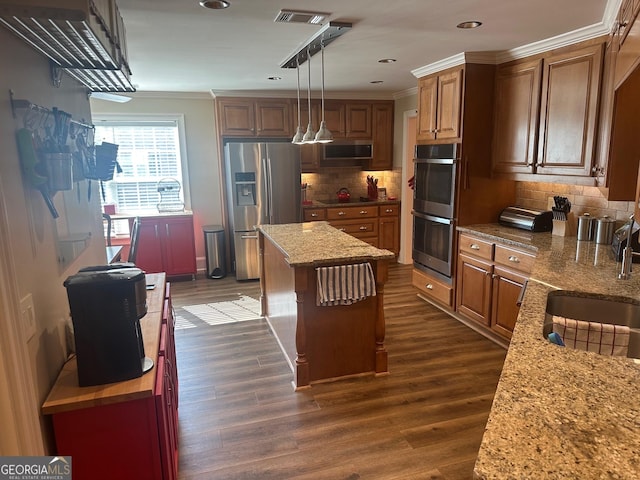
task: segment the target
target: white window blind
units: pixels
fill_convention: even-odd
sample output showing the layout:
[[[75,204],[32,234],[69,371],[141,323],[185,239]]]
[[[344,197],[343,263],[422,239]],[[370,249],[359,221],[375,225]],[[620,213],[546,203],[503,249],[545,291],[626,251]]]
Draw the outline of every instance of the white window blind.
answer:
[[[175,120],[132,121],[102,121],[95,125],[95,144],[106,142],[118,145],[117,160],[122,170],[121,174],[116,172],[112,181],[104,182],[105,197],[103,203],[116,205],[118,212],[157,213],[161,198],[158,186],[174,179],[179,185],[183,185],[180,150],[180,140],[178,124]],[[179,187],[179,192],[173,189],[171,201],[176,204],[184,205],[183,189]],[[167,200],[165,191],[163,202]]]

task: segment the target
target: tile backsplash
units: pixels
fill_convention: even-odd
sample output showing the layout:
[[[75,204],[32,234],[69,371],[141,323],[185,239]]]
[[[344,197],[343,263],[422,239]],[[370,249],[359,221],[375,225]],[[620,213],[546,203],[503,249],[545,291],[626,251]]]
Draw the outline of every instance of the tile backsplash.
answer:
[[[306,192],[306,199],[319,201],[336,199],[338,190],[344,187],[348,189],[352,199],[356,199],[367,196],[367,176],[371,175],[378,180],[378,187],[384,187],[387,191],[387,197],[400,197],[402,177],[401,169],[378,171],[364,171],[357,167],[341,167],[323,168],[321,173],[308,173],[302,174],[302,182],[308,184]]]
[[[550,210],[554,203],[552,198],[557,195],[567,197],[572,206],[571,211],[576,215],[581,215],[586,212],[595,217],[607,215],[618,220],[627,220],[634,209],[634,201],[607,201],[607,192],[605,188],[549,183],[527,182],[516,182],[516,201],[519,206],[536,210]]]

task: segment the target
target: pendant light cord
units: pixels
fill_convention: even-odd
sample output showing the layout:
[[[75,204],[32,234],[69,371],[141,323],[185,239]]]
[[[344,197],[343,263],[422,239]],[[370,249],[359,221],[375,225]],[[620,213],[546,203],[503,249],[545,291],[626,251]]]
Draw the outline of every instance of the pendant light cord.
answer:
[[[324,88],[324,83],[325,85],[324,78],[324,43],[322,40],[321,45],[321,71],[322,87],[321,91],[322,97],[321,96],[322,118],[322,122],[326,121],[325,120],[325,111]]]
[[[311,56],[309,46],[307,49],[308,75],[308,108],[309,124],[310,127],[311,123],[311,100],[310,96],[311,80],[311,75],[310,64]]]
[[[297,57],[296,60],[297,68],[296,66],[297,74],[297,93],[298,121],[298,126],[301,126],[301,113],[300,92],[300,85],[299,64],[299,57]]]

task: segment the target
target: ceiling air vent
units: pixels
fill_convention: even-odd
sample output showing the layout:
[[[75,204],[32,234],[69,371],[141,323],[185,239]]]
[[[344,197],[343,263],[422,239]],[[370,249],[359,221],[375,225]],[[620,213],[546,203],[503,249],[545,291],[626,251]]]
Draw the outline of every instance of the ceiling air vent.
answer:
[[[281,10],[274,20],[274,22],[285,23],[304,23],[317,25],[322,24],[325,19],[331,14],[327,13],[285,10]]]

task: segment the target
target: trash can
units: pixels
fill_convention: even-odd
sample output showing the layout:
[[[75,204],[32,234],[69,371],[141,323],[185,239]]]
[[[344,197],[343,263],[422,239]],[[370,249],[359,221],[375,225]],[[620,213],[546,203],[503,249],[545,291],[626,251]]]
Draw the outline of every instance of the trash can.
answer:
[[[203,227],[205,241],[206,263],[206,276],[213,279],[219,279],[226,276],[225,255],[225,235],[224,228],[220,225],[208,225]]]

